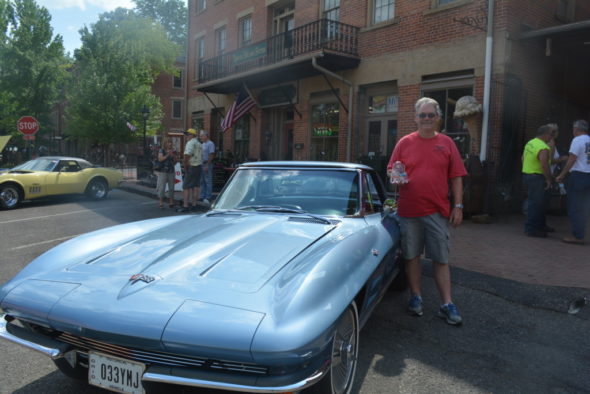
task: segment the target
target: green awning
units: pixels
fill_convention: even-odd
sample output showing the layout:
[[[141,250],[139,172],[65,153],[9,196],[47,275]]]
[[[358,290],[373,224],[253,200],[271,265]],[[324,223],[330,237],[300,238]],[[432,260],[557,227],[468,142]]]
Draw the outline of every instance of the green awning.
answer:
[[[11,136],[0,136],[0,151],[1,153],[8,142],[10,140]]]

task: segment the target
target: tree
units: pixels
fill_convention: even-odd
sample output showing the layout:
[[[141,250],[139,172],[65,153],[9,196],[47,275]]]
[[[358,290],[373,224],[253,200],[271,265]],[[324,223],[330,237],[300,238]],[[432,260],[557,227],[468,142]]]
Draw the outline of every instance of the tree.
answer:
[[[142,135],[144,129],[140,127],[133,131],[125,124],[129,122],[137,126],[144,124],[139,110],[146,104],[150,110],[149,135],[159,126],[162,115],[161,105],[158,99],[151,92],[151,86],[158,74],[162,72],[172,72],[174,61],[178,52],[178,47],[168,39],[163,28],[152,20],[139,16],[133,11],[120,8],[112,12],[103,14],[96,23],[80,30],[82,46],[75,51],[75,63],[72,72],[72,82],[68,89],[67,132],[72,138],[102,145],[130,142]]]
[[[133,0],[136,5],[136,12],[141,16],[151,18],[161,24],[166,31],[170,40],[178,44],[180,48],[185,48],[188,27],[187,26],[187,9],[184,1],[178,0]]]
[[[7,133],[17,135],[16,122],[21,115],[34,115],[42,125],[39,135],[51,132],[50,114],[60,92],[59,87],[65,75],[66,61],[62,39],[60,35],[53,36],[53,30],[50,25],[51,17],[46,8],[38,6],[34,0],[0,0],[0,134]]]

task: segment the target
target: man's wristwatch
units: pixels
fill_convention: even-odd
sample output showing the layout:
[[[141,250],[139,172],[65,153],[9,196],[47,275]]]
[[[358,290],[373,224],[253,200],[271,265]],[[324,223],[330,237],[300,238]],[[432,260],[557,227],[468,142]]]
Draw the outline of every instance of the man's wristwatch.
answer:
[[[464,208],[463,204],[455,204],[454,207],[455,208],[463,209]]]

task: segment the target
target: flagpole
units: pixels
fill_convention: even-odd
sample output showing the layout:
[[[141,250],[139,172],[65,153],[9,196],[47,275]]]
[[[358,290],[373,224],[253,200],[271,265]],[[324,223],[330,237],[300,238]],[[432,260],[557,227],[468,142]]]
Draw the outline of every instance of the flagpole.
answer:
[[[261,107],[260,106],[258,102],[245,83],[242,83],[245,90],[252,100],[253,100],[257,107]]]

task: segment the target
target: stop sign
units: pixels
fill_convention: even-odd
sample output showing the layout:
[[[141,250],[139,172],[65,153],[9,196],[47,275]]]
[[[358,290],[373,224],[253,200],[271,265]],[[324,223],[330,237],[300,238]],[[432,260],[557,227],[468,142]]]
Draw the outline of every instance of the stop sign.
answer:
[[[34,135],[39,129],[39,123],[34,117],[30,116],[22,116],[17,122],[17,127],[18,131],[25,135]]]

